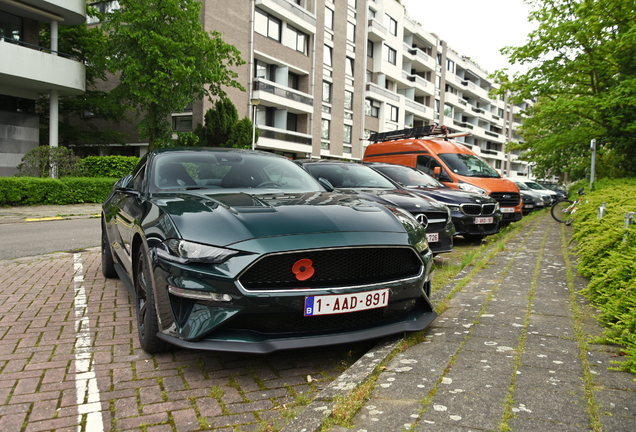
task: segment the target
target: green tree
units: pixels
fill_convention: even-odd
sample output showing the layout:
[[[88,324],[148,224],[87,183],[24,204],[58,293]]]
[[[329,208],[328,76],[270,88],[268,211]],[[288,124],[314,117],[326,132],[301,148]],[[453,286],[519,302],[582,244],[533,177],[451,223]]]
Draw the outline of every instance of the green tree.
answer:
[[[251,148],[252,144],[253,124],[247,116],[239,120],[238,113],[232,101],[225,98],[216,101],[214,108],[210,108],[206,113],[204,117],[204,125],[199,124],[195,130],[195,134],[200,139],[196,145],[207,147]],[[255,141],[257,143],[260,132],[257,128],[256,132]]]
[[[60,120],[71,117],[75,122],[60,121],[58,132],[60,144],[109,143],[124,143],[123,137],[121,133],[112,129],[107,129],[94,125],[94,116],[85,114],[91,113],[100,118],[116,124],[124,119],[125,109],[105,91],[98,90],[98,83],[108,81],[106,59],[103,47],[107,39],[106,35],[100,26],[88,27],[85,23],[75,26],[58,26],[58,51],[72,56],[85,64],[86,82],[86,92],[76,96],[60,96],[58,112]],[[36,110],[40,120],[40,145],[48,145],[49,139],[49,94],[40,96],[36,104]],[[42,22],[40,30],[40,45],[50,47],[50,25]],[[94,8],[87,6],[87,16],[94,16],[103,19],[104,15],[100,13]]]
[[[530,116],[525,121],[520,131],[525,141],[510,148],[523,150],[522,158],[536,163],[535,174],[584,173],[584,167],[589,167],[589,147],[591,139],[597,139],[598,154],[615,167],[607,172],[636,174],[636,9],[632,0],[527,0],[533,8],[529,19],[538,22],[538,29],[529,34],[526,45],[518,47],[507,47],[502,50],[512,64],[526,64],[530,66],[528,72],[509,78],[505,69],[495,73],[495,79],[503,85],[496,93],[511,92],[517,100],[526,99],[536,100]]]
[[[171,145],[171,127],[168,117],[172,112],[181,110],[189,103],[205,97],[224,96],[223,86],[245,89],[236,81],[237,73],[230,68],[244,63],[235,47],[224,42],[218,32],[208,33],[202,28],[200,17],[201,3],[195,0],[119,0],[121,8],[109,14],[103,27],[110,36],[105,50],[109,53],[109,70],[119,76],[119,83],[113,91],[115,95],[142,116],[139,126],[141,136],[148,139],[150,147]]]

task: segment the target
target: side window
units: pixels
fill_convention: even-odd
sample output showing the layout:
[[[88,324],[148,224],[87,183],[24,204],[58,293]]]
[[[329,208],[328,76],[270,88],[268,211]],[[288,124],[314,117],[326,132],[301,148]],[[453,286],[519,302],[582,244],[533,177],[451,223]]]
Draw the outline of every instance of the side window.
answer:
[[[416,168],[421,171],[427,174],[432,175],[432,170],[429,166],[430,162],[432,158],[431,158],[427,156],[418,156],[416,162]]]
[[[147,155],[144,155],[133,171],[133,189],[137,191],[143,191],[143,187],[145,183],[145,175],[146,169]]]

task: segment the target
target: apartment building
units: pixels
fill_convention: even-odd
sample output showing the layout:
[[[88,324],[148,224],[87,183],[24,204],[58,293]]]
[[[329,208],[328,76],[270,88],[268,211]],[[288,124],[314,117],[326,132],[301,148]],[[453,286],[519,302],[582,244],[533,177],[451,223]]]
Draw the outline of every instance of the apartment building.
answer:
[[[17,172],[16,167],[27,152],[39,145],[39,119],[35,113],[35,102],[41,94],[50,94],[51,146],[57,146],[58,102],[59,95],[73,95],[82,94],[85,90],[85,65],[76,59],[57,51],[57,30],[59,25],[76,25],[85,21],[85,0],[31,0],[27,1],[4,0],[0,2],[0,176],[11,176]],[[51,23],[51,48],[40,48],[39,29],[41,22]]]

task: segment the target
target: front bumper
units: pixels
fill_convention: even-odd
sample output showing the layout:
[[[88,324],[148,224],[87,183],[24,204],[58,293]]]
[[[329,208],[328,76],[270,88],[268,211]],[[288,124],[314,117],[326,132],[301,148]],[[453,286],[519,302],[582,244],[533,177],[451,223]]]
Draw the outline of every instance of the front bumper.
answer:
[[[501,213],[497,212],[493,214],[484,216],[478,216],[466,215],[460,212],[454,211],[452,214],[452,218],[455,228],[455,235],[461,235],[465,234],[472,235],[490,235],[498,233],[500,229],[500,222],[502,218]],[[489,224],[475,224],[474,221],[476,217],[493,217],[493,223]]]

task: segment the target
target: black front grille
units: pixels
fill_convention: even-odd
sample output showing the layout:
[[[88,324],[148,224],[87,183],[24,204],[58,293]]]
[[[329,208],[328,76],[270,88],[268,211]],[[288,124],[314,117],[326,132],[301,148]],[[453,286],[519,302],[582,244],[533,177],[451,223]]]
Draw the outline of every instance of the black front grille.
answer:
[[[495,211],[496,205],[494,204],[484,204],[482,210],[482,214],[485,215],[490,215],[494,213]]]
[[[416,299],[390,304],[386,307],[364,311],[340,314],[305,317],[301,314],[266,314],[240,315],[230,321],[225,327],[226,329],[255,331],[261,333],[305,333],[341,330],[351,330],[359,328],[366,328],[376,326],[400,317],[412,310],[417,304]]]
[[[463,213],[467,215],[473,215],[475,216],[480,215],[482,210],[481,205],[477,204],[465,204],[461,206]]]
[[[505,207],[510,207],[517,206],[520,202],[520,194],[513,192],[507,192],[503,193],[499,192],[492,192],[489,196],[493,198],[499,202],[500,206]]]
[[[267,255],[262,258],[249,268],[239,279],[240,283],[247,289],[266,290],[278,290],[294,288],[312,288],[352,286],[373,283],[380,283],[418,275],[422,265],[421,260],[413,249],[402,247],[370,247],[366,248],[347,248],[327,250],[314,250]],[[303,281],[298,279],[296,274],[292,270],[296,263],[306,259],[311,260],[310,266],[314,271],[312,276]],[[304,271],[307,275],[311,269],[305,267]]]

